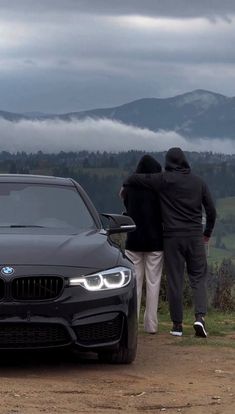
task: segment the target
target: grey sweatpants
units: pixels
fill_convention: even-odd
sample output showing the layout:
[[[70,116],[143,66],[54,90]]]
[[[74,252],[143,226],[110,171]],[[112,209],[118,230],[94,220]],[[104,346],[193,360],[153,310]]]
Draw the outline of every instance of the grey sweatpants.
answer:
[[[165,265],[168,284],[168,295],[171,318],[173,322],[182,323],[183,319],[183,290],[185,263],[190,283],[193,293],[195,310],[195,314],[200,314],[205,315],[207,311],[206,279],[207,277],[207,264],[204,241],[202,236],[177,236],[164,237],[164,251]]]

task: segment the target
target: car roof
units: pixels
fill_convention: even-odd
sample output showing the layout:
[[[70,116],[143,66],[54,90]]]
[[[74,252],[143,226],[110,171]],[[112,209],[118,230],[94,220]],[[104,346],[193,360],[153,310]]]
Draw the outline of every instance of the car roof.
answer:
[[[40,175],[20,174],[0,174],[0,183],[27,183],[44,184],[65,185],[70,186],[74,184],[70,178],[59,177],[49,176]]]

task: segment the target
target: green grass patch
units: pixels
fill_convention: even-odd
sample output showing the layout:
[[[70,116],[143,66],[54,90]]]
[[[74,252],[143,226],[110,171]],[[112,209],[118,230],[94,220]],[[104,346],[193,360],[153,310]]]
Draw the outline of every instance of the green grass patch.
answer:
[[[217,248],[210,246],[209,251],[209,255],[207,258],[208,263],[211,264],[218,262],[216,263],[220,263],[224,260],[223,259],[233,258],[234,255],[235,257],[235,249],[234,251],[222,249]]]
[[[217,217],[215,229],[213,233],[213,237],[211,239],[209,249],[208,264],[214,264],[215,262],[220,263],[225,259],[232,258],[230,259],[235,259],[235,232],[234,228],[235,218],[235,197],[229,197],[217,199],[216,207],[217,213]],[[216,244],[222,247],[223,246],[225,248],[215,248]]]
[[[218,215],[219,218],[222,219],[230,217],[233,217],[235,220],[235,197],[228,197],[226,198],[218,199],[217,202],[216,207]]]
[[[210,309],[206,317],[206,326],[208,333],[208,338],[205,339],[201,338],[196,338],[194,335],[193,323],[195,319],[193,309],[185,309],[184,312],[183,335],[181,338],[172,338],[173,344],[184,346],[195,346],[202,345],[227,347],[231,347],[235,349],[235,312],[226,313]],[[159,329],[159,334],[169,333],[173,323],[171,321],[167,303],[161,303],[158,311]],[[144,333],[143,324],[143,308],[141,311],[139,328],[140,332]]]
[[[227,235],[222,237],[222,244],[223,242],[227,250],[230,250],[235,252],[235,234],[233,233],[231,234],[227,234]]]
[[[179,342],[174,342],[175,345],[188,347],[191,346],[203,346],[218,347],[222,347],[231,348],[235,349],[235,339],[227,338],[220,338],[212,337],[210,334],[206,339],[200,338],[196,338],[195,336],[187,337],[183,336],[180,340]]]

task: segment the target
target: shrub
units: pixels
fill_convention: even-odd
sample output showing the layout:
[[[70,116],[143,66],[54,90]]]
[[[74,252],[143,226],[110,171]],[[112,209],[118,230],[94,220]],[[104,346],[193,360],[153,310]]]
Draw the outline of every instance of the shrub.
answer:
[[[233,265],[230,259],[224,259],[219,267],[215,268],[215,280],[216,284],[214,298],[212,304],[215,308],[224,311],[235,311],[235,298],[234,294],[235,276],[235,270]]]

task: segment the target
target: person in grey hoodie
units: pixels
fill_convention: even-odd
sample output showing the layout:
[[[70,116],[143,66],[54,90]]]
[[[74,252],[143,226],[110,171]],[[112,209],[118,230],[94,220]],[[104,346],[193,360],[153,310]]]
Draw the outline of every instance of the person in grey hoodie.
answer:
[[[173,322],[173,326],[171,332],[172,335],[181,336],[183,332],[183,287],[185,263],[194,297],[195,313],[195,318],[194,327],[196,336],[205,337],[207,336],[204,317],[207,311],[206,278],[207,274],[207,264],[205,248],[205,243],[208,243],[215,223],[216,215],[215,207],[207,185],[202,179],[192,173],[188,162],[183,151],[179,148],[172,148],[166,153],[165,166],[165,172],[156,174],[135,174],[128,178],[124,183],[124,188],[130,186],[145,187],[153,190],[159,195],[161,208],[163,227],[163,235],[164,253],[166,273],[168,282],[168,295],[171,318]],[[206,222],[205,229],[202,228],[202,218],[203,206],[206,214]]]

